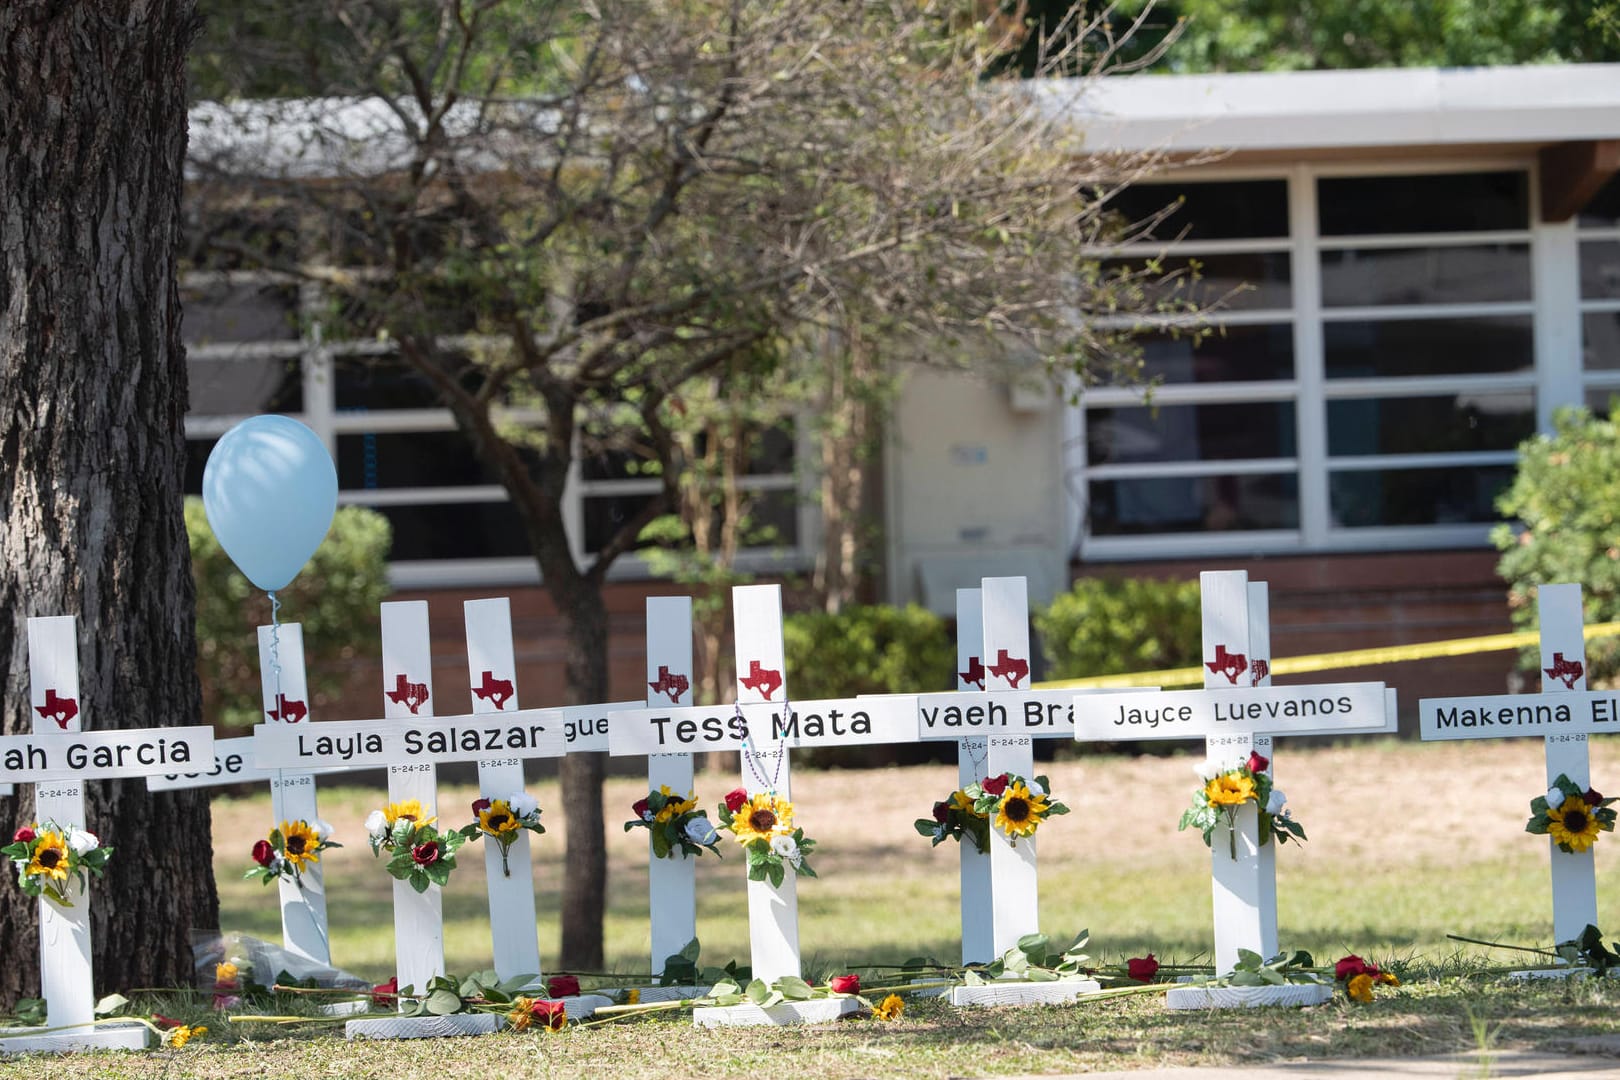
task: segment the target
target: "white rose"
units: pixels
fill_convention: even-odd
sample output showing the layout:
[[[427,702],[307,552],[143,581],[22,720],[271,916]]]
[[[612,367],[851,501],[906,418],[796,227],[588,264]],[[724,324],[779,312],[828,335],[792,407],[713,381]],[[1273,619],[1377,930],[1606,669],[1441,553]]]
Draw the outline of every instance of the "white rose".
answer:
[[[771,851],[796,867],[799,863],[801,858],[798,846],[792,835],[778,834],[771,839]]]
[[[82,855],[99,847],[99,840],[89,832],[75,828],[70,831],[67,842],[69,846],[74,853]]]
[[[1285,794],[1279,789],[1273,787],[1265,807],[1266,812],[1275,816],[1281,814],[1287,800]]]
[[[1027,782],[1027,787],[1032,796],[1044,796],[1046,792],[1042,785],[1036,779],[1032,779]]]
[[[508,797],[506,801],[514,814],[520,818],[528,818],[538,811],[538,800],[524,792],[519,792]]]
[[[1555,786],[1549,789],[1546,794],[1546,799],[1549,809],[1557,809],[1564,802],[1566,797],[1563,791],[1559,788]]]
[[[1200,778],[1206,782],[1218,776],[1225,770],[1219,765],[1208,758],[1192,766],[1194,771]]]
[[[707,818],[699,817],[688,821],[684,830],[687,839],[696,844],[706,846],[714,843],[719,838],[716,830]]]
[[[313,825],[318,840],[323,843],[327,841],[333,833],[333,827],[330,823],[317,818]]]
[[[373,810],[365,820],[364,826],[370,836],[377,839],[383,838],[388,831],[386,816],[382,810]]]

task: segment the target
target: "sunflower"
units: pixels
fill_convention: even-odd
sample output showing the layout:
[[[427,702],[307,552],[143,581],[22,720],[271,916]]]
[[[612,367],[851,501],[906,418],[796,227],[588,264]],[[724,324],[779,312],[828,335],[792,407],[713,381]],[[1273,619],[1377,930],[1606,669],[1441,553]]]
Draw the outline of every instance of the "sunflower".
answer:
[[[771,794],[757,794],[745,803],[734,813],[731,827],[739,843],[746,845],[757,840],[768,842],[774,836],[791,834],[793,830],[793,803]]]
[[[1587,851],[1597,839],[1602,826],[1589,805],[1582,798],[1568,798],[1558,808],[1550,808],[1547,812],[1549,836],[1565,851],[1577,853]]]
[[[417,826],[428,825],[436,821],[436,817],[423,817],[424,812],[419,799],[408,799],[397,803],[388,803],[384,810],[386,824],[391,830],[399,819],[403,818],[411,821]]]
[[[1032,794],[1022,780],[1011,783],[998,804],[995,826],[1010,838],[1032,835],[1049,811],[1045,794]]]
[[[655,823],[663,823],[693,810],[696,806],[695,798],[691,796],[684,800],[677,797],[667,785],[660,785],[660,792],[667,800],[661,810],[657,811],[655,818]]]
[[[1237,806],[1256,798],[1255,783],[1252,777],[1234,771],[1223,773],[1209,780],[1205,788],[1205,795],[1209,804],[1215,806]]]
[[[515,832],[522,828],[521,822],[513,812],[506,799],[494,799],[478,813],[478,823],[481,830],[492,837],[501,838],[503,834]]]
[[[904,1008],[904,1001],[899,995],[891,993],[873,1007],[873,1015],[876,1020],[889,1021],[897,1019],[902,1015]]]
[[[298,869],[304,869],[319,861],[320,842],[316,831],[304,820],[282,823],[284,850],[285,857]]]
[[[27,874],[43,876],[57,882],[66,882],[69,875],[69,851],[62,835],[54,831],[41,831],[37,836],[32,856],[27,868]]]
[[[1374,975],[1363,973],[1353,976],[1347,983],[1347,994],[1351,999],[1365,1003],[1370,1003],[1373,999],[1372,989],[1374,984]]]

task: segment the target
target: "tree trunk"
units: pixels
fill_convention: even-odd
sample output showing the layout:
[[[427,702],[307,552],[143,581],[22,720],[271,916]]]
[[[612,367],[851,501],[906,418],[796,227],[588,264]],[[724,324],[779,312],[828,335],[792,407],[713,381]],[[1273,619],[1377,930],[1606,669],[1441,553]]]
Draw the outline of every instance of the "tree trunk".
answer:
[[[607,876],[604,811],[602,797],[606,754],[566,754],[560,765],[561,789],[567,828],[566,871],[562,891],[560,966],[565,970],[601,970],[603,965],[604,920]],[[601,590],[587,581],[574,590],[566,607],[559,598],[558,605],[568,621],[566,672],[570,704],[608,702],[608,615]]]
[[[196,724],[202,714],[195,666],[194,597],[181,504],[187,388],[176,273],[182,169],[187,132],[184,58],[196,25],[192,0],[108,0],[80,3],[13,0],[0,6],[0,468],[0,660],[4,665],[3,731],[30,732],[26,620],[30,615],[77,615],[82,706],[86,728]],[[199,792],[149,796],[143,781],[89,783],[87,822],[116,851],[91,897],[97,983],[103,988],[193,984],[190,931],[218,927],[207,796]],[[38,994],[37,912],[9,872],[0,876],[0,1000]],[[0,826],[5,836],[32,819],[33,793],[24,786],[16,799],[0,801]]]

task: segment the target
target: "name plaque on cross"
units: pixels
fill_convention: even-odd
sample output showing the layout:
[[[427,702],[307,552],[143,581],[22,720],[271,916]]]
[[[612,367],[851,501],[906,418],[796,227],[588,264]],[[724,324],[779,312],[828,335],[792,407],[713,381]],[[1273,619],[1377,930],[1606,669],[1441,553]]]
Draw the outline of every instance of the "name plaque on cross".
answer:
[[[253,737],[253,762],[260,769],[312,769],[322,762],[339,762],[348,768],[389,767],[561,756],[567,749],[559,709],[522,709],[505,712],[391,721],[385,725],[373,720],[317,722],[293,727],[270,725],[256,726]]]

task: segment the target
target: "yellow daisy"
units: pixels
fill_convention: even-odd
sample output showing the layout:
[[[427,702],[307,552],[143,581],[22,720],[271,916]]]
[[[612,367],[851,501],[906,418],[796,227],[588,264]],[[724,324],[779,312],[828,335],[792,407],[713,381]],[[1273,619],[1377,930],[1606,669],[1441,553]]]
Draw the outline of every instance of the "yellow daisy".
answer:
[[[754,796],[734,813],[732,828],[739,843],[746,845],[757,840],[771,841],[772,836],[793,834],[793,804],[770,794],[759,794]]]
[[[1573,797],[1566,799],[1560,807],[1547,810],[1548,832],[1554,841],[1574,852],[1588,851],[1598,838],[1602,826],[1583,798]]]
[[[65,883],[69,875],[69,851],[62,835],[53,831],[43,831],[38,834],[33,854],[27,869],[29,875],[40,875],[57,882]]]
[[[904,1001],[899,995],[891,993],[887,996],[873,1008],[873,1015],[876,1020],[889,1021],[897,1019],[902,1015],[904,1008]]]
[[[164,1036],[165,1045],[178,1049],[184,1047],[191,1038],[205,1034],[208,1030],[206,1026],[200,1026],[181,1025],[166,1032]]]
[[[1049,811],[1045,794],[1033,794],[1022,781],[1014,781],[1005,791],[998,805],[995,821],[996,827],[1011,838],[1031,836]]]
[[[1209,804],[1217,806],[1236,806],[1255,799],[1255,784],[1253,778],[1233,772],[1226,772],[1211,779],[1206,783],[1205,794]]]
[[[1347,995],[1354,1000],[1369,1004],[1373,999],[1372,989],[1374,982],[1374,978],[1371,974],[1364,973],[1353,976],[1347,983]]]
[[[506,800],[496,799],[490,801],[489,806],[478,812],[478,822],[481,830],[487,834],[499,838],[502,834],[515,832],[521,828],[521,823]]]
[[[399,819],[403,818],[411,820],[417,826],[432,824],[436,821],[436,817],[423,817],[424,812],[419,799],[408,799],[401,802],[387,804],[384,810],[385,819],[388,827],[392,829]]]
[[[319,861],[319,853],[320,841],[314,829],[304,820],[282,822],[282,828],[285,858],[298,869],[305,869]]]
[[[959,789],[952,794],[950,802],[952,809],[961,810],[979,817],[989,816],[975,811],[975,800],[962,789]]]
[[[696,807],[695,798],[690,795],[684,800],[677,798],[672,790],[666,785],[660,785],[660,793],[668,800],[663,807],[655,816],[655,822],[662,823],[691,811]]]
[[[532,999],[523,996],[519,996],[513,999],[511,1008],[507,1015],[508,1022],[515,1031],[526,1031],[532,1022]]]

